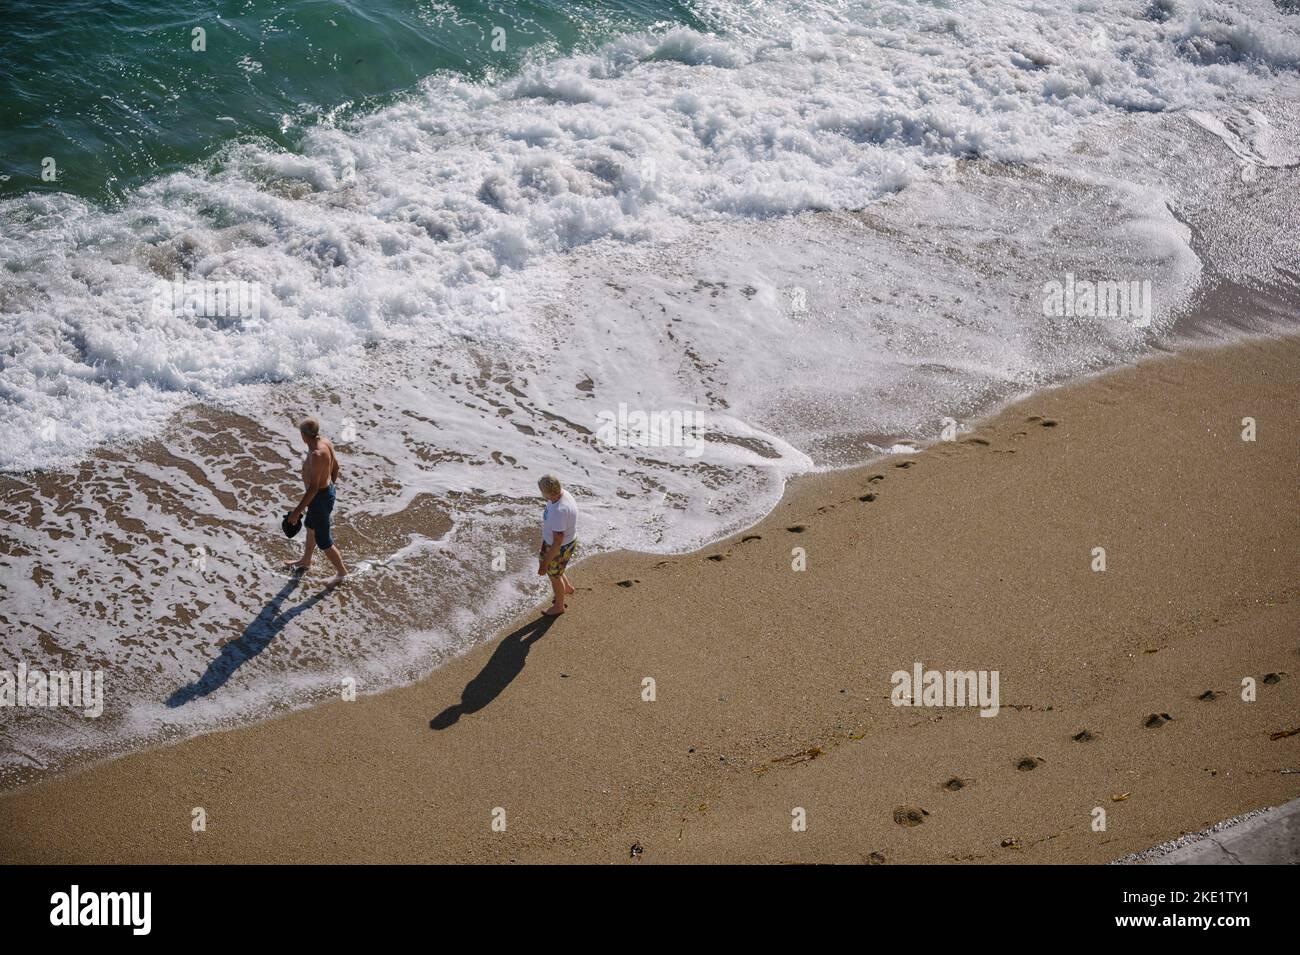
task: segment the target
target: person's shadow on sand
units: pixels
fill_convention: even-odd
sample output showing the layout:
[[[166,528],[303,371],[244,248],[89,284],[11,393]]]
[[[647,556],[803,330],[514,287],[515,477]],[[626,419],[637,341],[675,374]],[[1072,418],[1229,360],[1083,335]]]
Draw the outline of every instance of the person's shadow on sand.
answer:
[[[518,675],[524,667],[531,646],[545,634],[557,618],[543,616],[532,621],[503,638],[482,670],[463,689],[460,703],[447,708],[430,721],[430,728],[436,730],[446,729],[455,724],[461,716],[477,712],[493,701]]]
[[[246,628],[240,637],[227,643],[198,680],[175,691],[166,702],[167,708],[178,708],[198,697],[206,696],[223,686],[238,668],[264,650],[292,619],[309,609],[331,592],[332,588],[327,588],[281,614],[280,607],[302,581],[301,575],[294,575],[281,589]]]

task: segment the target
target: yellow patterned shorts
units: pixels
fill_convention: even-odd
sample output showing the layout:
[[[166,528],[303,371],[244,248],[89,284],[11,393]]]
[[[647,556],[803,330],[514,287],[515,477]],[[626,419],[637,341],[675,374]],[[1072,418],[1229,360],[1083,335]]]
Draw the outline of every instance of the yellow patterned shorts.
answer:
[[[562,545],[555,558],[552,559],[546,570],[549,577],[559,577],[564,573],[568,563],[575,552],[577,543],[576,539]],[[544,557],[546,552],[549,548],[544,545],[539,552],[539,558]]]

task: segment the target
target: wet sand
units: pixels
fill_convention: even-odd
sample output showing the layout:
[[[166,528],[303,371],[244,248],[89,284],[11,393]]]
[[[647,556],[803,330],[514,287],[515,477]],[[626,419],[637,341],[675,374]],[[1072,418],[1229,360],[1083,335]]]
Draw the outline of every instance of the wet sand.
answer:
[[[252,726],[134,754],[0,796],[0,859],[23,862],[950,862],[1104,862],[1300,793],[1300,725],[1300,616],[1295,602],[1300,551],[1296,504],[1299,338],[1166,357],[1036,396],[1008,408],[951,442],[864,468],[799,480],[762,524],[698,553],[668,558],[616,553],[577,564],[573,610],[548,627],[531,618],[412,685],[352,702],[334,701]],[[925,669],[998,671],[1001,709],[989,719],[970,707],[892,706],[892,672]],[[1242,418],[1255,418],[1258,440],[1242,441]],[[1240,699],[1244,677],[1257,681],[1257,700]],[[1093,571],[1095,547],[1105,547],[1106,571]],[[206,812],[206,832],[192,831],[194,809]],[[1097,807],[1106,810],[1105,831],[1093,831]],[[791,569],[801,547],[807,569]],[[791,828],[800,808],[807,828]]]

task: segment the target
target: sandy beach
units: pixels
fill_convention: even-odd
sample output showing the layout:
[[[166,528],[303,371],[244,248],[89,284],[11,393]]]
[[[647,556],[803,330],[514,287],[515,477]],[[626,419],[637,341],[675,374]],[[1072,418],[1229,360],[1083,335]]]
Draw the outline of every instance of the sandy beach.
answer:
[[[669,558],[621,553],[579,562],[572,611],[548,626],[533,617],[412,685],[130,755],[0,796],[0,858],[8,862],[836,862],[1106,862],[1250,809],[1282,804],[1300,794],[1300,701],[1300,629],[1295,601],[1300,539],[1296,511],[1299,338],[1166,356],[1029,398],[919,453],[798,481],[761,524],[699,552]],[[998,671],[999,710],[986,718],[973,706],[893,706],[891,673],[924,669]],[[191,831],[194,809],[205,810],[206,832]],[[1242,701],[1245,677],[1255,680],[1257,699]],[[1245,417],[1255,419],[1255,441],[1242,440]]]

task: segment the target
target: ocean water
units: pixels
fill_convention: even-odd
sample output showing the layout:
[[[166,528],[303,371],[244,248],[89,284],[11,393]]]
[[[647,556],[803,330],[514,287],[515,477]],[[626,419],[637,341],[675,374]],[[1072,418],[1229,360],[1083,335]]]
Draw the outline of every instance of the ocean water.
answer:
[[[93,721],[65,710],[0,709],[0,770],[9,785],[87,757],[245,720],[332,695],[349,676],[367,693],[419,675],[479,641],[541,594],[531,570],[542,471],[561,474],[582,503],[584,550],[683,551],[750,524],[774,505],[789,477],[924,443],[1019,394],[1164,349],[1190,333],[1211,341],[1294,329],[1300,138],[1300,21],[1291,5],[1260,0],[644,3],[156,3],[25,3],[0,38],[0,406],[0,624],[6,665],[104,671],[107,710]],[[292,551],[277,529],[296,487],[296,417],[316,412],[343,457],[337,536],[360,577],[339,592],[284,578],[275,565]],[[681,442],[611,441],[610,422],[660,412],[697,425]],[[184,282],[248,292],[238,315],[159,305]],[[1097,314],[1080,288],[1115,281],[1134,291],[1119,314]]]

